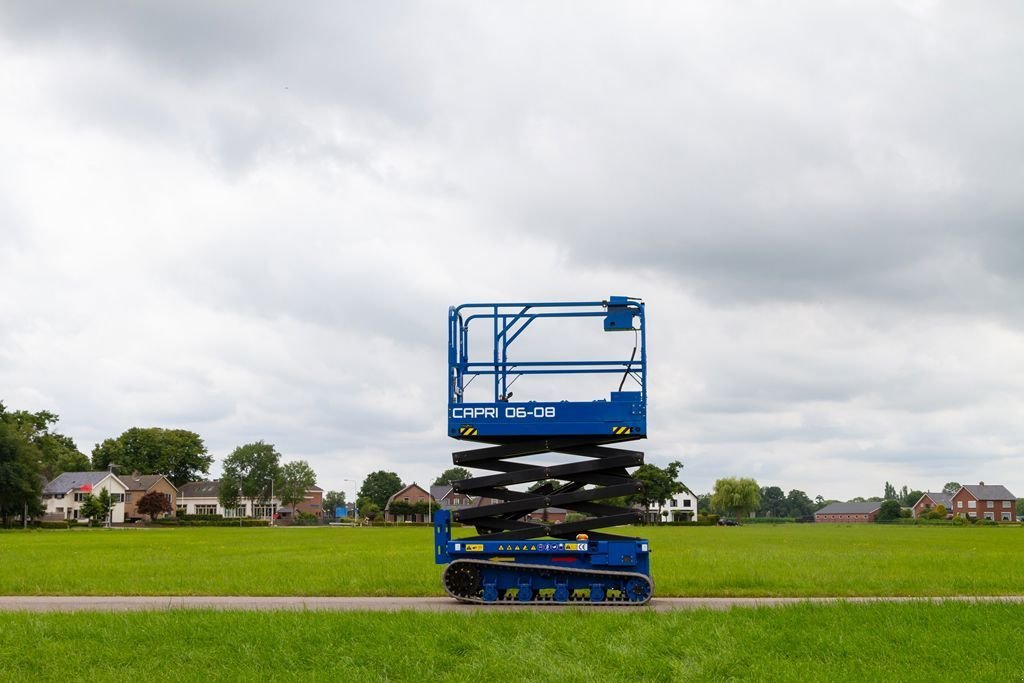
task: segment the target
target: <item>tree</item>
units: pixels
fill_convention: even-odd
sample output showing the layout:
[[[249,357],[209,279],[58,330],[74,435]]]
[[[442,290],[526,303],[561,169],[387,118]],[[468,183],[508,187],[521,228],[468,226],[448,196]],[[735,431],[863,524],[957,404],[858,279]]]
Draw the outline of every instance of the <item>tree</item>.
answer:
[[[894,486],[888,482],[885,482],[883,498],[885,500],[895,500],[898,498],[896,490]]]
[[[219,500],[226,510],[237,506],[240,498],[244,498],[254,501],[267,502],[276,491],[273,485],[279,477],[279,463],[281,456],[273,445],[259,441],[237,447],[224,461],[220,487]]]
[[[779,486],[769,486],[760,488],[761,498],[761,503],[758,512],[760,515],[770,517],[785,517],[787,513],[786,495]]]
[[[367,498],[377,505],[378,511],[386,506],[388,499],[395,493],[403,488],[404,484],[396,473],[380,470],[367,475],[358,493],[358,499]],[[364,506],[360,506],[361,514]]]
[[[98,524],[107,520],[108,516],[114,505],[112,497],[107,489],[103,487],[97,495],[89,493],[84,496],[80,510],[81,515],[89,519],[92,525]]]
[[[294,508],[306,498],[307,491],[316,485],[316,474],[306,461],[299,460],[284,464],[280,469],[275,491],[277,497],[283,505]]]
[[[326,516],[334,518],[336,509],[345,507],[346,504],[344,491],[327,491],[324,496],[322,505]]]
[[[906,492],[901,501],[901,504],[906,507],[911,507],[924,495],[922,491],[916,490],[912,490],[907,492]]]
[[[369,498],[359,498],[357,504],[357,508],[361,516],[366,519],[372,521],[378,517],[382,508]]]
[[[882,502],[875,520],[880,522],[894,520],[900,518],[902,509],[898,501],[894,500],[887,500]]]
[[[158,491],[150,491],[141,498],[138,503],[136,508],[139,513],[150,515],[151,521],[155,520],[157,515],[169,513],[173,510],[169,497],[163,493]]]
[[[6,421],[0,420],[0,517],[4,526],[9,527],[17,516],[24,515],[27,510],[29,516],[41,514],[43,509],[41,500],[43,484],[39,475],[39,462],[36,450]],[[0,414],[4,409],[0,403]]]
[[[633,478],[643,483],[643,489],[639,492],[630,496],[628,501],[642,504],[646,512],[655,504],[660,508],[664,506],[665,502],[677,493],[687,490],[684,484],[677,480],[679,470],[684,466],[678,461],[673,461],[664,468],[660,468],[652,464],[646,464],[639,466],[633,474]]]
[[[942,492],[952,495],[956,493],[962,487],[960,483],[953,481],[946,483],[943,487]]]
[[[471,478],[473,474],[468,470],[461,467],[453,467],[448,469],[447,469],[436,478],[433,483],[434,486],[451,484],[452,482]]]
[[[926,519],[945,519],[948,513],[944,505],[940,504],[923,513],[922,517]]]
[[[12,427],[33,449],[39,465],[39,472],[49,481],[64,472],[90,470],[89,459],[79,451],[71,438],[53,431],[51,427],[59,421],[58,416],[48,411],[33,413],[26,411],[8,411],[0,403],[0,419]]]
[[[115,439],[106,439],[92,450],[92,465],[94,469],[104,470],[112,463],[116,464],[121,472],[137,471],[143,474],[165,474],[175,486],[200,479],[202,474],[207,474],[214,458],[208,454],[202,438],[196,433],[180,429],[142,428],[135,427],[128,430]]]
[[[1017,516],[1019,520],[1024,516],[1024,498],[1017,499],[1017,504],[1016,508],[1017,512]]]
[[[751,478],[724,478],[716,480],[712,500],[712,504],[715,508],[731,512],[735,516],[743,516],[758,508],[760,504],[760,490],[756,481]]]
[[[786,498],[787,516],[795,518],[807,517],[813,514],[815,510],[814,504],[804,491],[794,489],[789,492]]]

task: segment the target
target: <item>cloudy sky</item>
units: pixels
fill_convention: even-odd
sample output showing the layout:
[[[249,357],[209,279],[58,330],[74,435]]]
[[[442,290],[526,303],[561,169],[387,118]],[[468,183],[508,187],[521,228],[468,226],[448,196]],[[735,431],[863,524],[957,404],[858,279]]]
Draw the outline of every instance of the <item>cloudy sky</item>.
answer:
[[[10,408],[53,410],[82,451],[133,426],[185,427],[201,434],[218,461],[239,444],[259,439],[275,443],[286,459],[307,458],[330,489],[384,467],[423,484],[448,465],[455,443],[445,435],[446,308],[453,303],[494,300],[599,300],[611,294],[642,296],[648,304],[651,387],[648,462],[683,461],[685,483],[704,492],[721,476],[739,475],[832,498],[881,494],[884,481],[932,490],[949,481],[1001,483],[1024,496],[1024,174],[1024,7],[1017,2],[304,3],[254,2],[58,3],[29,0],[0,4],[0,397]]]

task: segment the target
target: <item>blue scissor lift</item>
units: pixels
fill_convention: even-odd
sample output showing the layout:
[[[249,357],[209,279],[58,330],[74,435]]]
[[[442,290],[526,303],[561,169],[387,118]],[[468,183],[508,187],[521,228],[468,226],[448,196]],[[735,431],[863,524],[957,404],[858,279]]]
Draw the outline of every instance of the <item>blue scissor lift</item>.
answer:
[[[489,504],[439,511],[434,515],[435,562],[447,565],[441,580],[447,592],[460,601],[481,603],[520,602],[644,605],[652,596],[648,540],[595,531],[643,520],[644,512],[608,503],[608,499],[639,493],[643,487],[626,469],[643,464],[643,452],[609,446],[646,437],[647,370],[644,305],[639,299],[614,295],[605,301],[465,304],[449,309],[448,436],[489,446],[452,453],[454,464],[498,473],[454,482],[453,489],[475,501],[490,500]],[[595,331],[633,332],[633,352],[628,358],[605,360],[509,360],[509,348],[529,326],[538,334],[545,323],[558,318],[594,318]],[[610,396],[588,401],[512,401],[511,384],[525,375],[609,375]],[[471,360],[469,345],[472,324],[489,326],[493,342],[488,360]],[[556,506],[586,516],[581,521],[525,521],[525,517],[534,511]],[[480,375],[493,377],[493,396],[486,402],[464,401],[468,385]],[[522,458],[552,452],[576,457],[564,464],[532,464]],[[451,522],[473,525],[478,535],[451,540]],[[538,482],[547,482],[530,492],[511,488]]]

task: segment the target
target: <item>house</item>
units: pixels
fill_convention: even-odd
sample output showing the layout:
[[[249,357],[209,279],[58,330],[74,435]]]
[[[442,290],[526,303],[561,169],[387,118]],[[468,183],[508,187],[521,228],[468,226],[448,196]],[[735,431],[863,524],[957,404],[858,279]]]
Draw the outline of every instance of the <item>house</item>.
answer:
[[[1016,522],[1016,497],[1002,485],[986,485],[981,481],[978,485],[963,485],[952,497],[952,511],[955,517],[961,516],[999,521]]]
[[[697,496],[688,490],[676,494],[663,505],[652,503],[647,511],[648,522],[655,523],[665,521],[675,522],[684,521],[695,521],[697,517]]]
[[[225,509],[219,502],[220,480],[206,480],[186,483],[180,488],[177,511],[182,514],[220,515],[226,518],[242,518],[246,517],[268,519],[274,516],[285,519],[294,513],[290,506],[283,506],[278,498],[263,500],[242,498],[234,509]],[[299,512],[305,512],[322,518],[322,507],[323,489],[317,486],[307,490],[305,500],[296,506]]]
[[[444,484],[442,485],[431,485],[429,491],[431,496],[437,504],[439,508],[450,510],[454,510],[469,507],[473,507],[477,499],[466,494],[457,492],[453,488],[450,484]]]
[[[566,521],[566,517],[569,511],[565,509],[556,507],[551,507],[540,509],[526,515],[524,519],[529,522],[546,522],[556,524],[562,523]]]
[[[246,517],[247,506],[241,502],[237,509],[226,511],[231,514],[226,514],[218,499],[220,484],[220,480],[206,480],[186,483],[180,487],[176,510],[180,514],[218,514],[228,517]]]
[[[384,509],[384,522],[430,522],[428,512],[409,512],[407,506],[422,504],[429,507],[433,505],[431,494],[414,482],[404,487],[389,497]]]
[[[318,486],[314,486],[306,491],[305,498],[295,506],[295,511],[301,514],[309,514],[314,516],[318,519],[322,519],[324,514],[322,506],[324,490]],[[292,515],[292,508],[289,506],[283,506],[278,509],[279,517],[285,520]]]
[[[171,510],[174,510],[177,504],[178,490],[166,476],[158,474],[154,475],[142,475],[134,471],[132,474],[120,477],[127,487],[124,516],[128,522],[148,517],[137,511],[138,502],[147,494],[154,491],[162,493],[167,499],[171,505]]]
[[[837,502],[823,508],[815,513],[815,523],[863,523],[874,522],[881,506],[881,502]]]
[[[43,503],[45,507],[44,521],[72,520],[84,522],[88,520],[81,513],[81,506],[87,495],[96,495],[103,490],[108,490],[114,502],[109,518],[110,523],[123,523],[125,519],[125,500],[128,487],[124,482],[111,472],[100,471],[98,472],[65,472],[46,484],[43,490]]]
[[[480,496],[470,496],[464,493],[456,492],[449,483],[442,485],[432,485],[430,488],[430,493],[436,504],[439,508],[450,510],[461,509],[501,503],[505,501],[493,498]]]
[[[912,507],[913,515],[915,518],[919,518],[935,507],[941,505],[946,509],[947,513],[952,513],[952,494],[945,492],[925,492]]]

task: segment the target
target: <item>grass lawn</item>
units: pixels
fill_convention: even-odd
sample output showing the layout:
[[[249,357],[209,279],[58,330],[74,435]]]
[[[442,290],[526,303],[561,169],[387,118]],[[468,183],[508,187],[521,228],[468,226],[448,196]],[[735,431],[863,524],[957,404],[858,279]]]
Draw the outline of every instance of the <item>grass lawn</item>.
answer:
[[[134,530],[15,531],[0,533],[0,567],[13,568],[0,573],[0,595],[268,595],[421,596],[440,595],[439,568],[432,563],[430,528],[197,528]],[[1020,527],[968,527],[849,525],[752,525],[734,528],[704,527],[659,527],[632,530],[651,539],[655,596],[922,596],[1024,594],[1024,530]]]
[[[1024,626],[1018,606],[993,604],[842,604],[674,613],[631,612],[627,610],[473,613],[374,613],[177,611],[145,613],[4,614],[0,634],[0,678],[11,681],[66,680],[80,674],[91,680],[434,680],[638,681],[726,680],[817,681],[1021,680],[1024,675]]]

